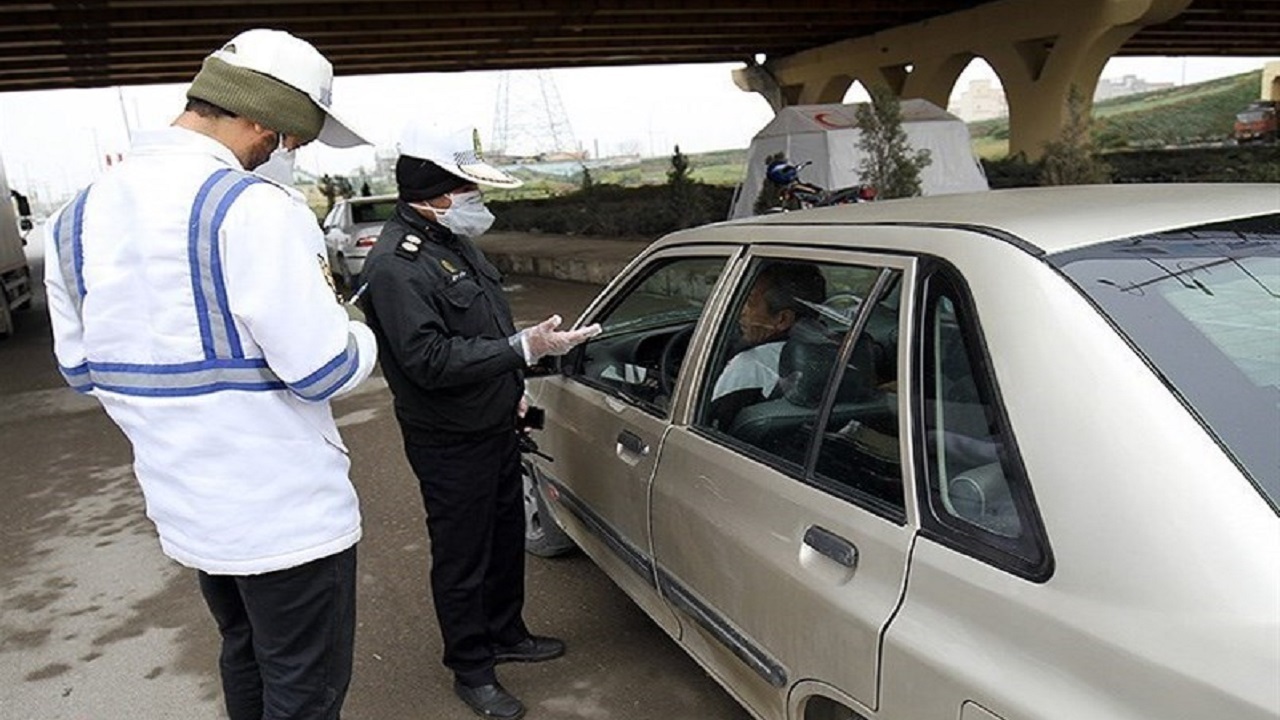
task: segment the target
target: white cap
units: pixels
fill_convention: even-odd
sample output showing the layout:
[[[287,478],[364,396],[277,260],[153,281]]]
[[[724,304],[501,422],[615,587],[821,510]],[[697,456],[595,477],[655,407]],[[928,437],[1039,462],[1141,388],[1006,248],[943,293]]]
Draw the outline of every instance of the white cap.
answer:
[[[446,171],[462,179],[479,184],[504,188],[514,188],[523,185],[522,181],[485,161],[482,155],[477,131],[472,127],[443,128],[436,124],[411,121],[404,129],[397,147],[401,155],[430,161]]]
[[[312,45],[284,31],[268,29],[252,29],[239,34],[210,56],[224,62],[272,77],[306,94],[325,114],[325,121],[317,139],[326,145],[343,148],[370,143],[353,129],[351,124],[339,118],[331,107],[333,73],[331,63]]]

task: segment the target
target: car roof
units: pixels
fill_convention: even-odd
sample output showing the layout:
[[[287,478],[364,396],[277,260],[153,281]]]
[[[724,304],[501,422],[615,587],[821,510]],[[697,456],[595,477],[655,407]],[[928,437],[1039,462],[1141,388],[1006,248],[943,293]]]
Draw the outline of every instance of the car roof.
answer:
[[[1280,184],[1221,184],[1098,185],[1011,189],[872,202],[756,216],[674,234],[659,242],[664,245],[698,242],[734,241],[732,228],[747,226],[916,225],[970,227],[990,234],[1013,236],[1022,247],[1035,254],[1050,254],[1117,239],[1245,217],[1280,212]]]

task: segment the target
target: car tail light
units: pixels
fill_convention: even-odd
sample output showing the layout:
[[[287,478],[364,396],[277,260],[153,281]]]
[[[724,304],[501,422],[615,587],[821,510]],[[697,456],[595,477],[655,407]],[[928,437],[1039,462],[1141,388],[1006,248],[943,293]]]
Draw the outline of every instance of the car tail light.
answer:
[[[362,231],[356,235],[354,246],[358,248],[372,248],[375,244],[380,233],[381,228]]]

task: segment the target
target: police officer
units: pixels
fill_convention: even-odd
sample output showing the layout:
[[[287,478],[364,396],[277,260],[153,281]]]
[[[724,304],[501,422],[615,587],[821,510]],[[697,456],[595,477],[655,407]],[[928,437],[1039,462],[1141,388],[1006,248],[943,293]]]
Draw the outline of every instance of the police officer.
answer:
[[[417,477],[424,502],[432,552],[431,586],[444,646],[443,663],[455,674],[454,691],[474,712],[485,717],[510,719],[524,716],[524,706],[497,682],[494,665],[506,661],[536,662],[560,657],[566,648],[560,639],[531,635],[522,617],[524,589],[524,517],[517,420],[523,413],[523,370],[546,354],[562,354],[599,331],[598,326],[562,332],[558,315],[517,333],[498,272],[471,240],[488,230],[494,218],[484,205],[479,186],[517,187],[520,181],[482,160],[470,130],[449,133],[412,123],[401,140],[396,172],[400,200],[364,265],[364,310],[378,340],[381,365],[391,390],[409,464]]]
[[[348,472],[350,464],[328,401],[353,388],[372,372],[377,353],[370,329],[348,319],[329,283],[322,235],[303,195],[253,172],[274,154],[317,140],[340,148],[365,142],[329,108],[333,67],[312,45],[283,31],[259,29],[242,32],[208,57],[187,91],[188,103],[171,127],[138,136],[130,153],[48,222],[46,286],[57,360],[69,384],[96,397],[132,443],[135,471],[166,556],[198,570],[200,588],[222,636],[220,670],[230,720],[337,720],[351,675],[355,618],[356,544],[361,535],[359,506]]]

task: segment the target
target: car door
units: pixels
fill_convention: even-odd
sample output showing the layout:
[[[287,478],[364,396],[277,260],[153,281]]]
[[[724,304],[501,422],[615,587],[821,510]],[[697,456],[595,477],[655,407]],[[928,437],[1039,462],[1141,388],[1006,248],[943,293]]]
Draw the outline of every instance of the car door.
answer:
[[[876,707],[880,637],[901,597],[913,531],[908,493],[910,448],[905,396],[896,389],[908,371],[903,338],[909,337],[909,292],[916,262],[910,258],[825,250],[761,247],[753,251],[703,356],[697,358],[699,395],[690,404],[689,421],[670,430],[655,476],[652,505],[653,544],[660,589],[684,626],[683,642],[740,700],[764,718],[787,718],[788,692],[801,680],[828,688],[865,712]],[[794,320],[777,353],[777,376],[748,401],[725,410],[722,376],[733,366],[748,328],[746,304],[766,266],[807,266],[791,276],[812,277],[815,266],[825,287],[801,289],[792,281]]]
[[[584,322],[600,322],[604,332],[563,358],[561,375],[543,380],[536,401],[546,409],[546,429],[539,438],[553,462],[540,464],[548,498],[555,506],[555,514],[581,547],[670,634],[679,635],[674,617],[657,596],[648,523],[650,481],[670,420],[678,377],[689,342],[734,248],[730,247],[675,248],[655,255],[639,264],[587,313]]]

